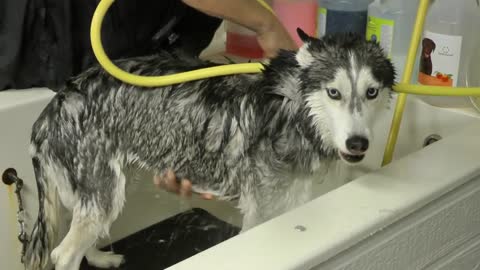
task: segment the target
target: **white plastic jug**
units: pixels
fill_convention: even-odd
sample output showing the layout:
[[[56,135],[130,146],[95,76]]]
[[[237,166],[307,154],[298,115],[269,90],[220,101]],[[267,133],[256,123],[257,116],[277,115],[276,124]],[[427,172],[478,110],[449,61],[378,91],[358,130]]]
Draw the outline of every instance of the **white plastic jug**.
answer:
[[[462,87],[469,86],[468,73],[471,73],[472,61],[480,61],[480,59],[475,59],[475,48],[479,45],[480,13],[480,7],[477,0],[431,0],[431,4],[429,8],[425,24],[423,35],[419,45],[419,51],[417,55],[417,69],[414,77],[418,83],[425,85],[456,86]],[[463,97],[445,97],[423,96],[422,99],[432,105],[443,107],[467,107],[471,106],[469,98]]]
[[[469,70],[468,68],[467,75],[467,86],[470,87],[479,87],[480,85],[480,39],[478,42],[479,44],[475,46],[473,57],[472,56],[473,61],[470,61]],[[475,108],[480,112],[480,97],[470,97],[470,99]]]
[[[409,47],[419,0],[376,0],[368,6],[368,14],[366,36],[367,40],[374,40],[378,41],[386,53],[392,60],[397,72],[397,81],[401,80]]]

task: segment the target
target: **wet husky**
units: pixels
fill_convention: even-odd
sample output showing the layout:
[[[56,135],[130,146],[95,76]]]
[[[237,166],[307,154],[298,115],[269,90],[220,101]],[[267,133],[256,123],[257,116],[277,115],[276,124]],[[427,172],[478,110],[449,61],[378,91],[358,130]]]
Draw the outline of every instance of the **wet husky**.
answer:
[[[108,235],[110,226],[124,207],[126,179],[123,170],[127,166],[136,166],[159,173],[171,167],[180,178],[192,179],[193,191],[214,193],[219,199],[238,200],[238,206],[244,215],[243,230],[248,229],[308,200],[309,181],[303,179],[337,159],[351,164],[362,161],[372,139],[370,130],[374,119],[386,109],[395,75],[392,65],[378,44],[366,41],[361,37],[350,34],[329,35],[317,40],[298,30],[299,34],[305,43],[298,51],[282,51],[267,65],[262,73],[217,77],[158,88],[143,88],[125,84],[111,77],[99,67],[92,68],[68,82],[49,103],[34,124],[31,139],[31,154],[39,192],[40,210],[27,251],[25,263],[28,269],[44,269],[51,258],[57,270],[77,270],[84,255],[90,264],[100,267],[119,266],[123,256],[99,251],[95,246],[97,240]],[[161,53],[157,55],[117,61],[120,67],[132,73],[146,75],[170,74],[212,66],[216,64],[172,54]],[[59,226],[65,222],[60,206],[70,212],[72,219],[68,233],[64,236],[58,233]]]

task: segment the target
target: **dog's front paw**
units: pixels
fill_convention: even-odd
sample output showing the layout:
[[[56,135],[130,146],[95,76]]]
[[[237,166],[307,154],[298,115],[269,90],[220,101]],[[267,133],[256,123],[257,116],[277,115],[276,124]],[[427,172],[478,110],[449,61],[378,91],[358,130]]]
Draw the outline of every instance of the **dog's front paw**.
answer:
[[[79,269],[80,264],[82,257],[77,254],[75,254],[69,250],[64,248],[61,244],[53,250],[50,255],[52,262],[55,266],[55,270],[75,270]]]
[[[91,248],[85,255],[89,265],[94,266],[100,268],[117,268],[122,264],[125,262],[124,257],[123,255],[113,253],[112,251],[101,251],[95,248]]]
[[[51,258],[51,260],[53,264],[57,264],[58,261],[60,256],[60,250],[58,246],[57,248],[56,248],[52,251],[50,256]]]

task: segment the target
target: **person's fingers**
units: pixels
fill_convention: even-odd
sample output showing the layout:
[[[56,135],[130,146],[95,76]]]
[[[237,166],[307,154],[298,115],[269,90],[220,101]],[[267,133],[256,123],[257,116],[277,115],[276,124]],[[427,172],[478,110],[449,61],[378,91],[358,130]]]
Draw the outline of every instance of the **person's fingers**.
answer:
[[[168,191],[176,193],[179,193],[180,189],[180,186],[176,178],[176,176],[174,172],[173,171],[169,169],[166,173],[165,176],[165,189]]]
[[[162,176],[158,175],[154,176],[154,184],[158,187],[163,189],[169,192],[176,193],[178,194],[180,190],[180,184],[177,182],[176,177],[173,171],[171,170],[167,170],[167,172],[163,175]]]
[[[184,197],[192,197],[192,186],[191,181],[187,179],[183,179],[178,183],[175,173],[171,170],[167,170],[166,174],[160,175],[155,175],[153,181],[156,186],[170,192],[178,194]],[[207,193],[201,193],[199,194],[202,199],[209,200],[215,199],[214,195]]]
[[[264,52],[264,56],[268,58],[275,57],[280,49],[289,50],[298,50],[298,47],[294,39],[290,34],[288,29],[287,29],[279,18],[269,13],[269,16],[265,16],[262,20],[261,26],[255,30],[257,36],[257,40],[260,46]]]
[[[172,171],[174,170],[168,169],[165,173],[165,177],[167,178],[167,182],[169,181],[176,180],[176,176],[174,172]]]
[[[162,184],[164,180],[163,181],[162,176],[156,175],[155,175],[153,179],[153,182],[155,186],[159,188],[163,188]]]
[[[187,179],[183,179],[181,180],[180,189],[180,195],[186,197],[190,197],[192,194],[192,187],[191,182]]]
[[[277,28],[279,29],[274,29],[268,32],[265,32],[258,36],[259,45],[261,46],[265,53],[265,57],[270,58],[275,57],[280,49],[292,50],[296,50],[299,48],[287,32],[286,32],[281,28]]]
[[[212,194],[206,193],[202,193],[201,195],[200,193],[201,198],[206,200],[210,200],[214,199],[214,196]]]

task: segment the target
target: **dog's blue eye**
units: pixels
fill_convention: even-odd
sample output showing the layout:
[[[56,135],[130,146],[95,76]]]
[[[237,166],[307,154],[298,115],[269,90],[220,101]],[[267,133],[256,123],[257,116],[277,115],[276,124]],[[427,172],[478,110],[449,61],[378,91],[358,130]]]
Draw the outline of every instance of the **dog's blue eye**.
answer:
[[[341,99],[341,95],[339,91],[338,90],[333,88],[329,88],[328,90],[327,88],[327,93],[330,98],[335,100],[339,100]]]
[[[367,94],[367,99],[373,99],[377,97],[379,92],[380,91],[376,88],[368,88],[367,91],[366,96]]]

